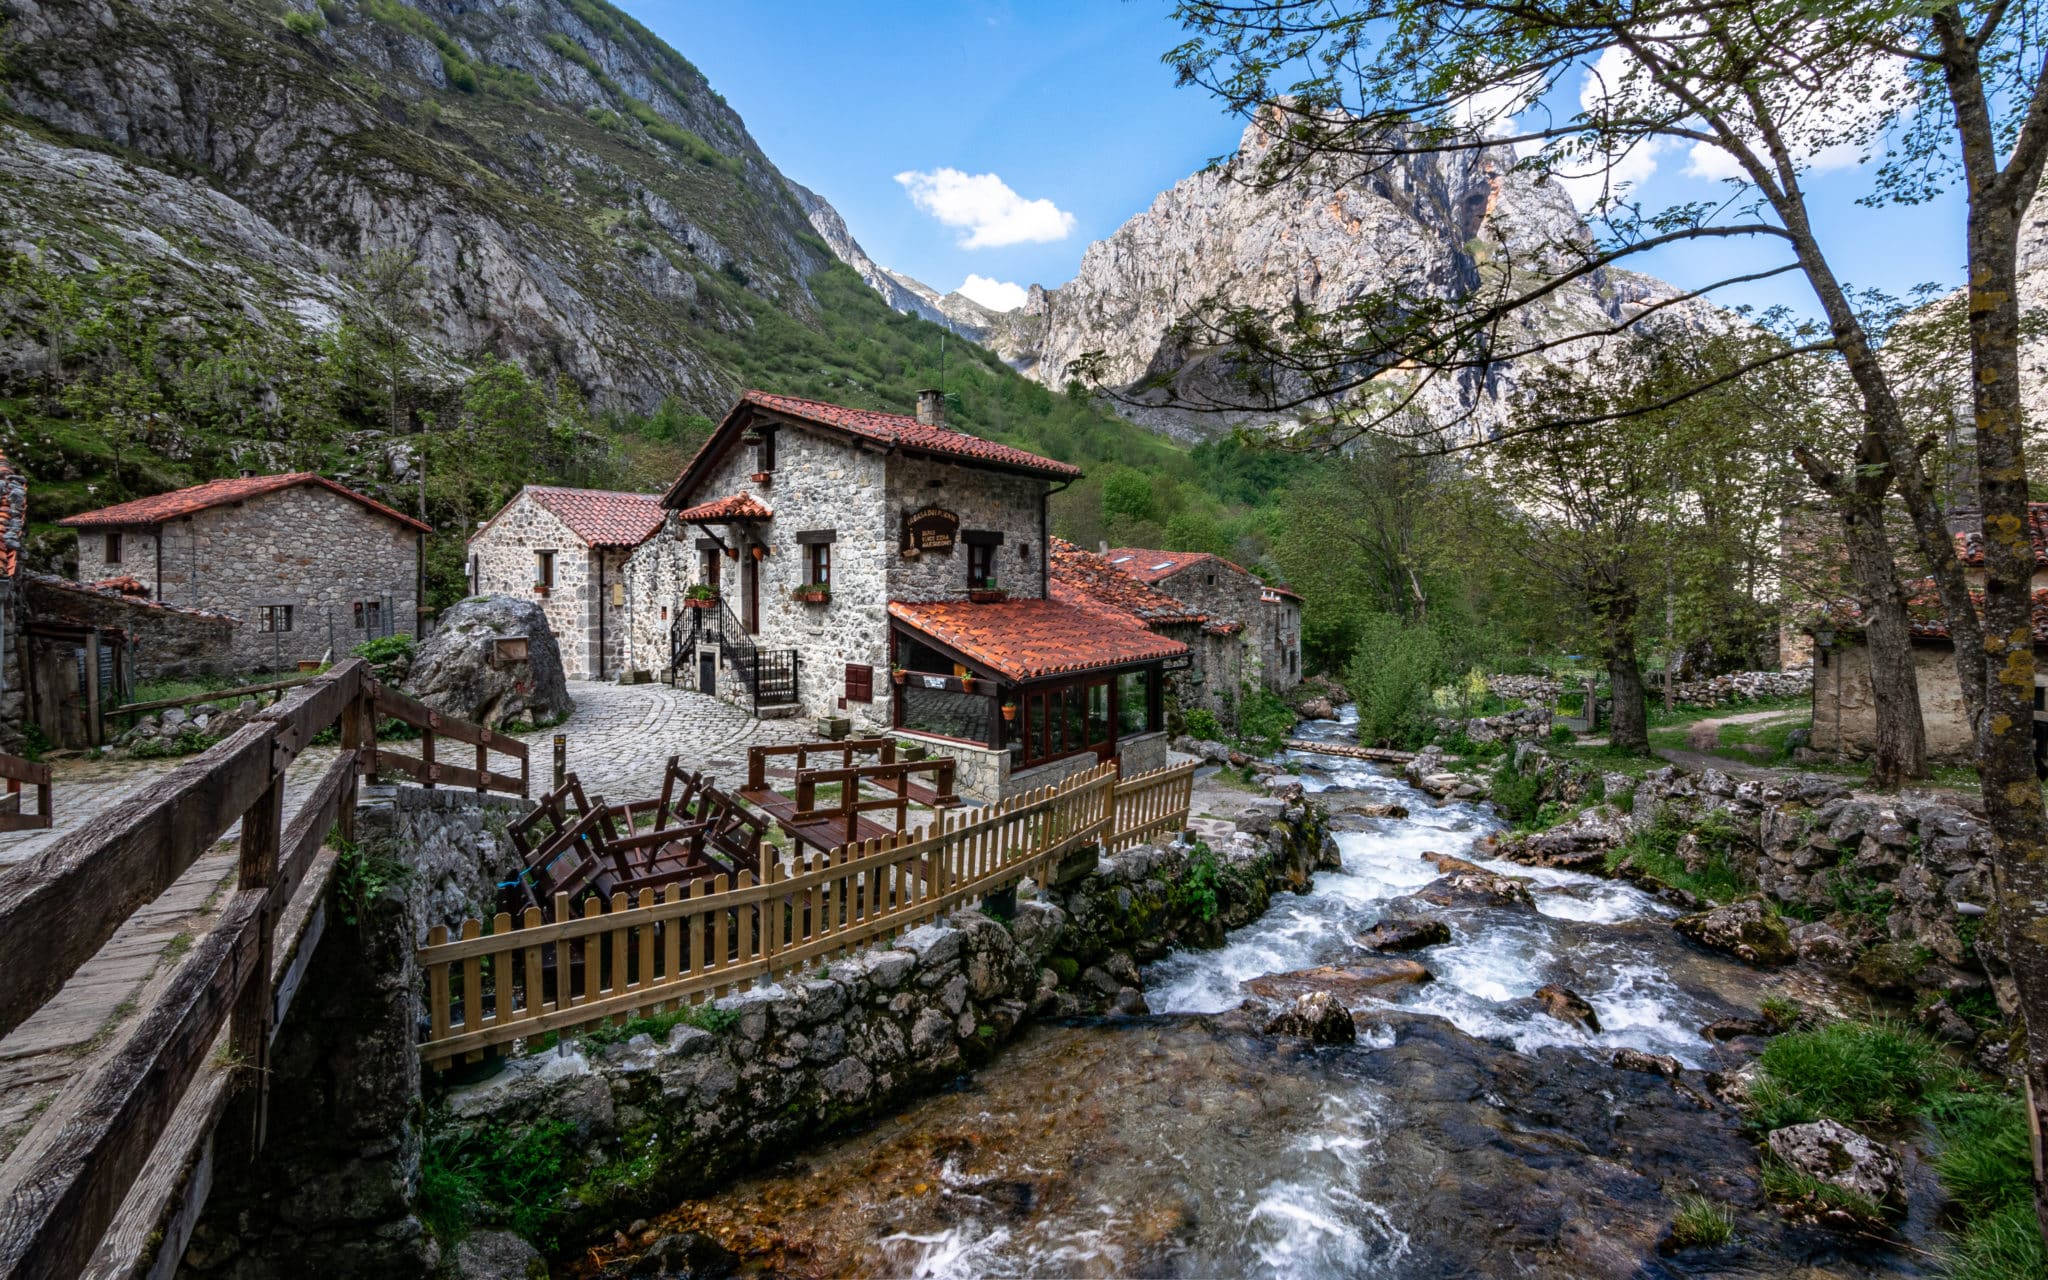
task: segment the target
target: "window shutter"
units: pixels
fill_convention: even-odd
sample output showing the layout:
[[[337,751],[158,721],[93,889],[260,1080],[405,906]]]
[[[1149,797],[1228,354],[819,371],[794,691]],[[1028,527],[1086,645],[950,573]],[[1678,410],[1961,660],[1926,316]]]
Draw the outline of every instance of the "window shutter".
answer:
[[[845,668],[844,696],[848,702],[873,702],[873,666],[848,663]]]

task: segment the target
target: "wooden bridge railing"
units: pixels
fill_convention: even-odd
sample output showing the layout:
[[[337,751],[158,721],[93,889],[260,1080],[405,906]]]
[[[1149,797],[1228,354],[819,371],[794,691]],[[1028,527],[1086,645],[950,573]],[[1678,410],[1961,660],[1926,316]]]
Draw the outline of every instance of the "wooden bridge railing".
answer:
[[[422,730],[419,756],[410,756],[373,744],[370,772],[398,772],[430,788],[442,783],[481,791],[492,790],[514,791],[523,798],[529,795],[530,778],[528,745],[513,737],[440,713],[425,704],[375,681],[367,682],[378,714]],[[439,737],[474,746],[474,767],[442,763],[436,758]],[[518,760],[518,777],[490,770],[489,756],[494,751]]]
[[[376,716],[393,704],[353,659],[295,690],[238,731],[139,793],[62,837],[48,850],[0,875],[0,1037],[27,1021],[137,911],[158,897],[239,822],[238,879],[215,924],[184,951],[117,1051],[68,1085],[78,1102],[54,1134],[30,1134],[0,1168],[0,1277],[72,1277],[87,1273],[131,1274],[166,1249],[181,1253],[191,1214],[178,1214],[179,1230],[159,1230],[219,1138],[244,1158],[261,1146],[270,1045],[324,924],[320,905],[338,855],[323,848],[331,832],[352,840],[358,779],[377,757]],[[322,731],[338,725],[341,749],[286,821],[286,771]],[[509,775],[490,774],[484,781],[510,786]]]

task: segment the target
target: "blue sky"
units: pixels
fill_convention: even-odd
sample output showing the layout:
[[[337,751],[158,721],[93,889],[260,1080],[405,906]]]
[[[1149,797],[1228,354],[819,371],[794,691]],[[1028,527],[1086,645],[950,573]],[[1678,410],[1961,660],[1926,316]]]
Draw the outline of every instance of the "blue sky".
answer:
[[[827,197],[876,261],[948,291],[972,277],[1021,285],[1062,283],[1073,275],[1083,249],[1147,206],[1157,193],[1234,146],[1242,127],[1200,89],[1178,89],[1159,55],[1183,38],[1164,0],[971,0],[851,3],[816,0],[617,0],[707,73],[781,171]],[[1960,202],[1951,198],[1917,209],[1868,210],[1854,204],[1868,177],[1852,163],[1813,172],[1808,186],[1837,272],[1855,285],[1903,293],[1920,282],[1961,282]],[[1778,247],[1722,245],[1651,255],[1630,264],[1680,284],[1780,260]],[[1649,203],[1713,197],[1719,184],[1687,173],[1691,158],[1675,150],[1659,154],[1639,193]],[[1817,310],[1803,281],[1791,276],[1721,297],[1761,305],[1782,302],[1807,315]]]

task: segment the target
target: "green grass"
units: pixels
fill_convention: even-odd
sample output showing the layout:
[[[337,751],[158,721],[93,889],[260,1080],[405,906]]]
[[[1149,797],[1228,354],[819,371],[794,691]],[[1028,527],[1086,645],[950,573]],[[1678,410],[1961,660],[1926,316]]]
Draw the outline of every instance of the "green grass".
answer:
[[[1782,1203],[1806,1203],[1843,1211],[1873,1224],[1880,1224],[1886,1219],[1883,1207],[1863,1196],[1809,1175],[1766,1153],[1761,1162],[1762,1183],[1768,1197]]]
[[[1698,1194],[1685,1194],[1675,1197],[1674,1202],[1678,1208],[1671,1230],[1673,1240],[1681,1247],[1705,1246],[1712,1247],[1728,1243],[1734,1236],[1732,1209],[1725,1205]]]
[[[1754,1124],[1766,1130],[1828,1117],[1852,1126],[1897,1125],[1956,1090],[1964,1077],[1936,1040],[1902,1023],[1842,1021],[1773,1038],[1758,1060],[1760,1075],[1748,1099]]]
[[[1952,1280],[2016,1280],[2048,1274],[2048,1252],[2044,1250],[2037,1220],[2031,1203],[2021,1201],[1971,1223],[1952,1236],[1950,1251],[1941,1258],[1942,1273]]]
[[[636,1018],[615,1025],[603,1027],[585,1033],[580,1037],[587,1046],[598,1047],[621,1043],[643,1034],[663,1041],[676,1026],[688,1025],[714,1033],[722,1032],[738,1022],[740,1014],[703,1004]]]
[[[1716,811],[1711,811],[1690,828],[1667,820],[1662,812],[1651,826],[1635,832],[1626,843],[1606,853],[1605,869],[1615,875],[1625,865],[1712,903],[1727,903],[1754,891],[1755,885],[1737,870],[1731,858],[1735,832]],[[1688,868],[1676,849],[1689,830],[1706,851],[1696,870]]]
[[[576,1130],[568,1120],[543,1120],[518,1133],[497,1125],[462,1137],[429,1131],[423,1150],[419,1191],[414,1204],[419,1217],[440,1240],[452,1241],[465,1236],[484,1205],[494,1206],[511,1230],[548,1250],[557,1244],[547,1226],[556,1199],[568,1187]]]

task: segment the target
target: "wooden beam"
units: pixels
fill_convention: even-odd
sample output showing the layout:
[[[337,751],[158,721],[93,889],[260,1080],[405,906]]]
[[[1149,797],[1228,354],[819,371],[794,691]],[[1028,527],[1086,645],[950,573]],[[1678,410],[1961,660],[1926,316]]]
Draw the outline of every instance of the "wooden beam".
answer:
[[[288,689],[326,678],[326,674],[300,676],[285,680],[242,686],[175,698],[125,704],[111,709],[109,714],[141,713]]]
[[[256,715],[253,721],[276,723],[279,727],[277,743],[286,758],[276,763],[282,768],[308,745],[313,737],[335,723],[349,703],[355,699],[367,678],[367,665],[360,659],[350,659],[313,682]]]
[[[99,815],[36,856],[0,874],[0,974],[0,1035],[5,1035],[34,1013],[136,910],[158,897],[233,825],[270,784],[274,725],[253,722],[125,802]]]
[[[268,979],[259,967],[268,890],[238,890],[217,924],[195,945],[121,1051],[86,1077],[80,1109],[36,1160],[21,1169],[0,1166],[0,1273],[10,1280],[69,1280],[81,1273],[192,1083],[212,1054],[214,1042],[245,986]]]

